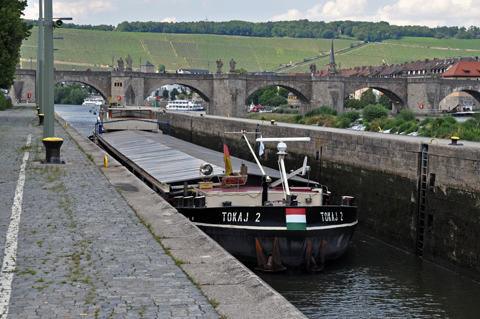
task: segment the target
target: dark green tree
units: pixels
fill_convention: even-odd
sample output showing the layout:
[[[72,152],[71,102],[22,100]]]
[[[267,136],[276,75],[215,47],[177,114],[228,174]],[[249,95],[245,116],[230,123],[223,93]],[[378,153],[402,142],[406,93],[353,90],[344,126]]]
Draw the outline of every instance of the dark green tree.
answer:
[[[162,95],[164,98],[168,98],[169,94],[169,91],[165,89],[164,88]]]
[[[376,104],[376,97],[371,88],[362,93],[360,100],[360,103],[362,108],[370,104]]]
[[[392,109],[392,101],[384,94],[382,94],[379,99],[378,103],[382,105],[386,108],[390,110]]]
[[[173,100],[175,100],[176,96],[177,96],[181,93],[175,88],[170,92],[170,98]]]
[[[291,92],[289,91],[288,90],[284,88],[280,88],[278,91],[278,94],[286,99],[287,98],[289,93]]]
[[[20,48],[23,40],[29,37],[31,33],[30,30],[32,27],[22,20],[21,17],[27,5],[27,1],[15,0],[0,0],[0,88],[9,89],[13,84],[16,65],[19,61]]]

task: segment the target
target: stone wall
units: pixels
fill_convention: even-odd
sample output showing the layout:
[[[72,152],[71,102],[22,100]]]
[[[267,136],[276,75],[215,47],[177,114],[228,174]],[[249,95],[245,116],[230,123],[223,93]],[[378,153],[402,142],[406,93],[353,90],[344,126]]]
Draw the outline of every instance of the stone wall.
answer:
[[[359,210],[359,230],[381,240],[412,253],[416,252],[421,151],[426,147],[429,155],[428,178],[428,189],[426,193],[426,222],[423,257],[480,281],[480,180],[478,173],[480,169],[480,144],[472,142],[464,142],[464,146],[449,146],[450,140],[431,141],[427,138],[404,136],[280,123],[273,125],[268,122],[225,117],[203,116],[167,112],[159,121],[171,123],[173,136],[222,152],[224,132],[239,132],[243,129],[259,134],[249,134],[249,139],[258,154],[258,143],[254,142],[255,136],[272,137],[311,136],[312,142],[288,143],[287,169],[295,169],[301,166],[304,156],[308,156],[308,164],[312,169],[310,178],[328,186],[332,193],[332,204],[339,204],[341,195],[350,195],[356,198]],[[254,159],[247,150],[241,134],[225,134],[231,155],[250,160]],[[261,159],[262,165],[277,168],[276,143],[265,143],[266,152]]]

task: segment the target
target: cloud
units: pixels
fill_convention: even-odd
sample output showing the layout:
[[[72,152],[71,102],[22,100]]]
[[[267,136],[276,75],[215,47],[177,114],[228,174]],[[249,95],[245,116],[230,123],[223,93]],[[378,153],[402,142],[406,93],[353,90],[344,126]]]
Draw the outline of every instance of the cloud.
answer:
[[[84,19],[100,13],[110,12],[114,12],[118,10],[117,6],[111,1],[105,1],[99,0],[97,1],[82,0],[74,2],[58,1],[53,2],[53,17],[72,17],[74,24],[76,19]],[[39,10],[38,3],[34,3],[29,6],[25,12],[25,19],[38,19],[38,14]]]
[[[279,21],[298,20],[304,18],[302,17],[302,13],[299,10],[295,9],[290,9],[292,10],[288,10],[287,13],[275,16],[269,19],[269,21]]]
[[[176,17],[166,17],[168,18],[164,18],[161,22],[170,22],[174,23],[172,22],[177,22],[177,21]]]
[[[318,4],[309,9],[304,14],[297,9],[291,9],[287,11],[287,13],[275,16],[269,19],[271,21],[276,21],[297,20],[301,19],[318,20],[350,19],[354,21],[355,16],[362,15],[367,4],[367,0],[337,0],[335,1],[327,1],[324,5]]]
[[[379,20],[386,21],[392,24],[401,25],[425,25],[432,27],[447,25],[452,25],[467,26],[474,25],[465,23],[478,23],[480,12],[480,3],[475,0],[446,0],[428,1],[406,0],[397,0],[394,4],[380,7],[375,14],[375,20]]]
[[[363,13],[365,8],[367,4],[367,0],[337,0],[335,1],[329,1],[322,6],[322,4],[316,5],[312,8],[307,10],[305,17],[308,19],[321,19],[325,20],[340,19],[344,19],[349,16],[357,16]]]

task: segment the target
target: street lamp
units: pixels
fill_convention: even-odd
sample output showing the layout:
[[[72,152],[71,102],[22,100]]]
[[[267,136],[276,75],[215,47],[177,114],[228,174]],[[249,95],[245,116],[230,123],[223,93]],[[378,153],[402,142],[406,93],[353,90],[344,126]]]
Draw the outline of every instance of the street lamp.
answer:
[[[209,72],[209,59],[207,62],[207,68]]]
[[[114,57],[112,54],[112,71],[114,68]]]
[[[142,59],[140,55],[140,69],[141,71],[141,66],[142,64],[141,63]]]
[[[32,64],[32,57],[30,57],[30,69],[33,69]]]

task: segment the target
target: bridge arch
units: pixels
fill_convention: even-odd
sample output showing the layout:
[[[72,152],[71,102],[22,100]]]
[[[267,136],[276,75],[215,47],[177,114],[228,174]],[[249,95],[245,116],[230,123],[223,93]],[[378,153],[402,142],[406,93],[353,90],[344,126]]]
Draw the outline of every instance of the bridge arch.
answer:
[[[205,102],[211,102],[213,98],[213,88],[210,81],[200,80],[189,80],[181,78],[182,74],[177,76],[171,76],[167,78],[159,78],[145,79],[144,90],[144,99],[152,92],[163,86],[168,85],[175,84],[183,86],[188,88],[196,93],[200,95]]]
[[[110,72],[95,72],[94,75],[90,72],[86,71],[55,71],[54,76],[54,84],[65,82],[70,82],[81,83],[89,86],[95,89],[102,97],[106,102],[111,97],[110,78]],[[103,77],[99,77],[99,73],[103,73]]]
[[[439,103],[445,98],[451,94],[457,92],[464,92],[468,94],[474,98],[480,105],[480,83],[476,83],[471,81],[465,81],[459,85],[458,84],[459,81],[455,81],[455,85],[451,85],[448,83],[443,84],[441,87],[438,98]]]
[[[311,84],[309,80],[307,83],[303,82],[292,82],[279,80],[271,81],[261,81],[249,80],[246,84],[246,93],[245,95],[247,99],[251,95],[258,90],[268,86],[278,86],[287,90],[295,94],[302,104],[309,104],[311,100]]]
[[[374,89],[382,93],[388,97],[392,102],[392,112],[398,112],[403,109],[408,109],[407,98],[406,85],[399,81],[399,83],[388,83],[377,81],[373,81],[372,82],[370,78],[369,81],[360,81],[356,82],[350,81],[346,82],[344,93],[346,98],[358,90],[365,88]]]

